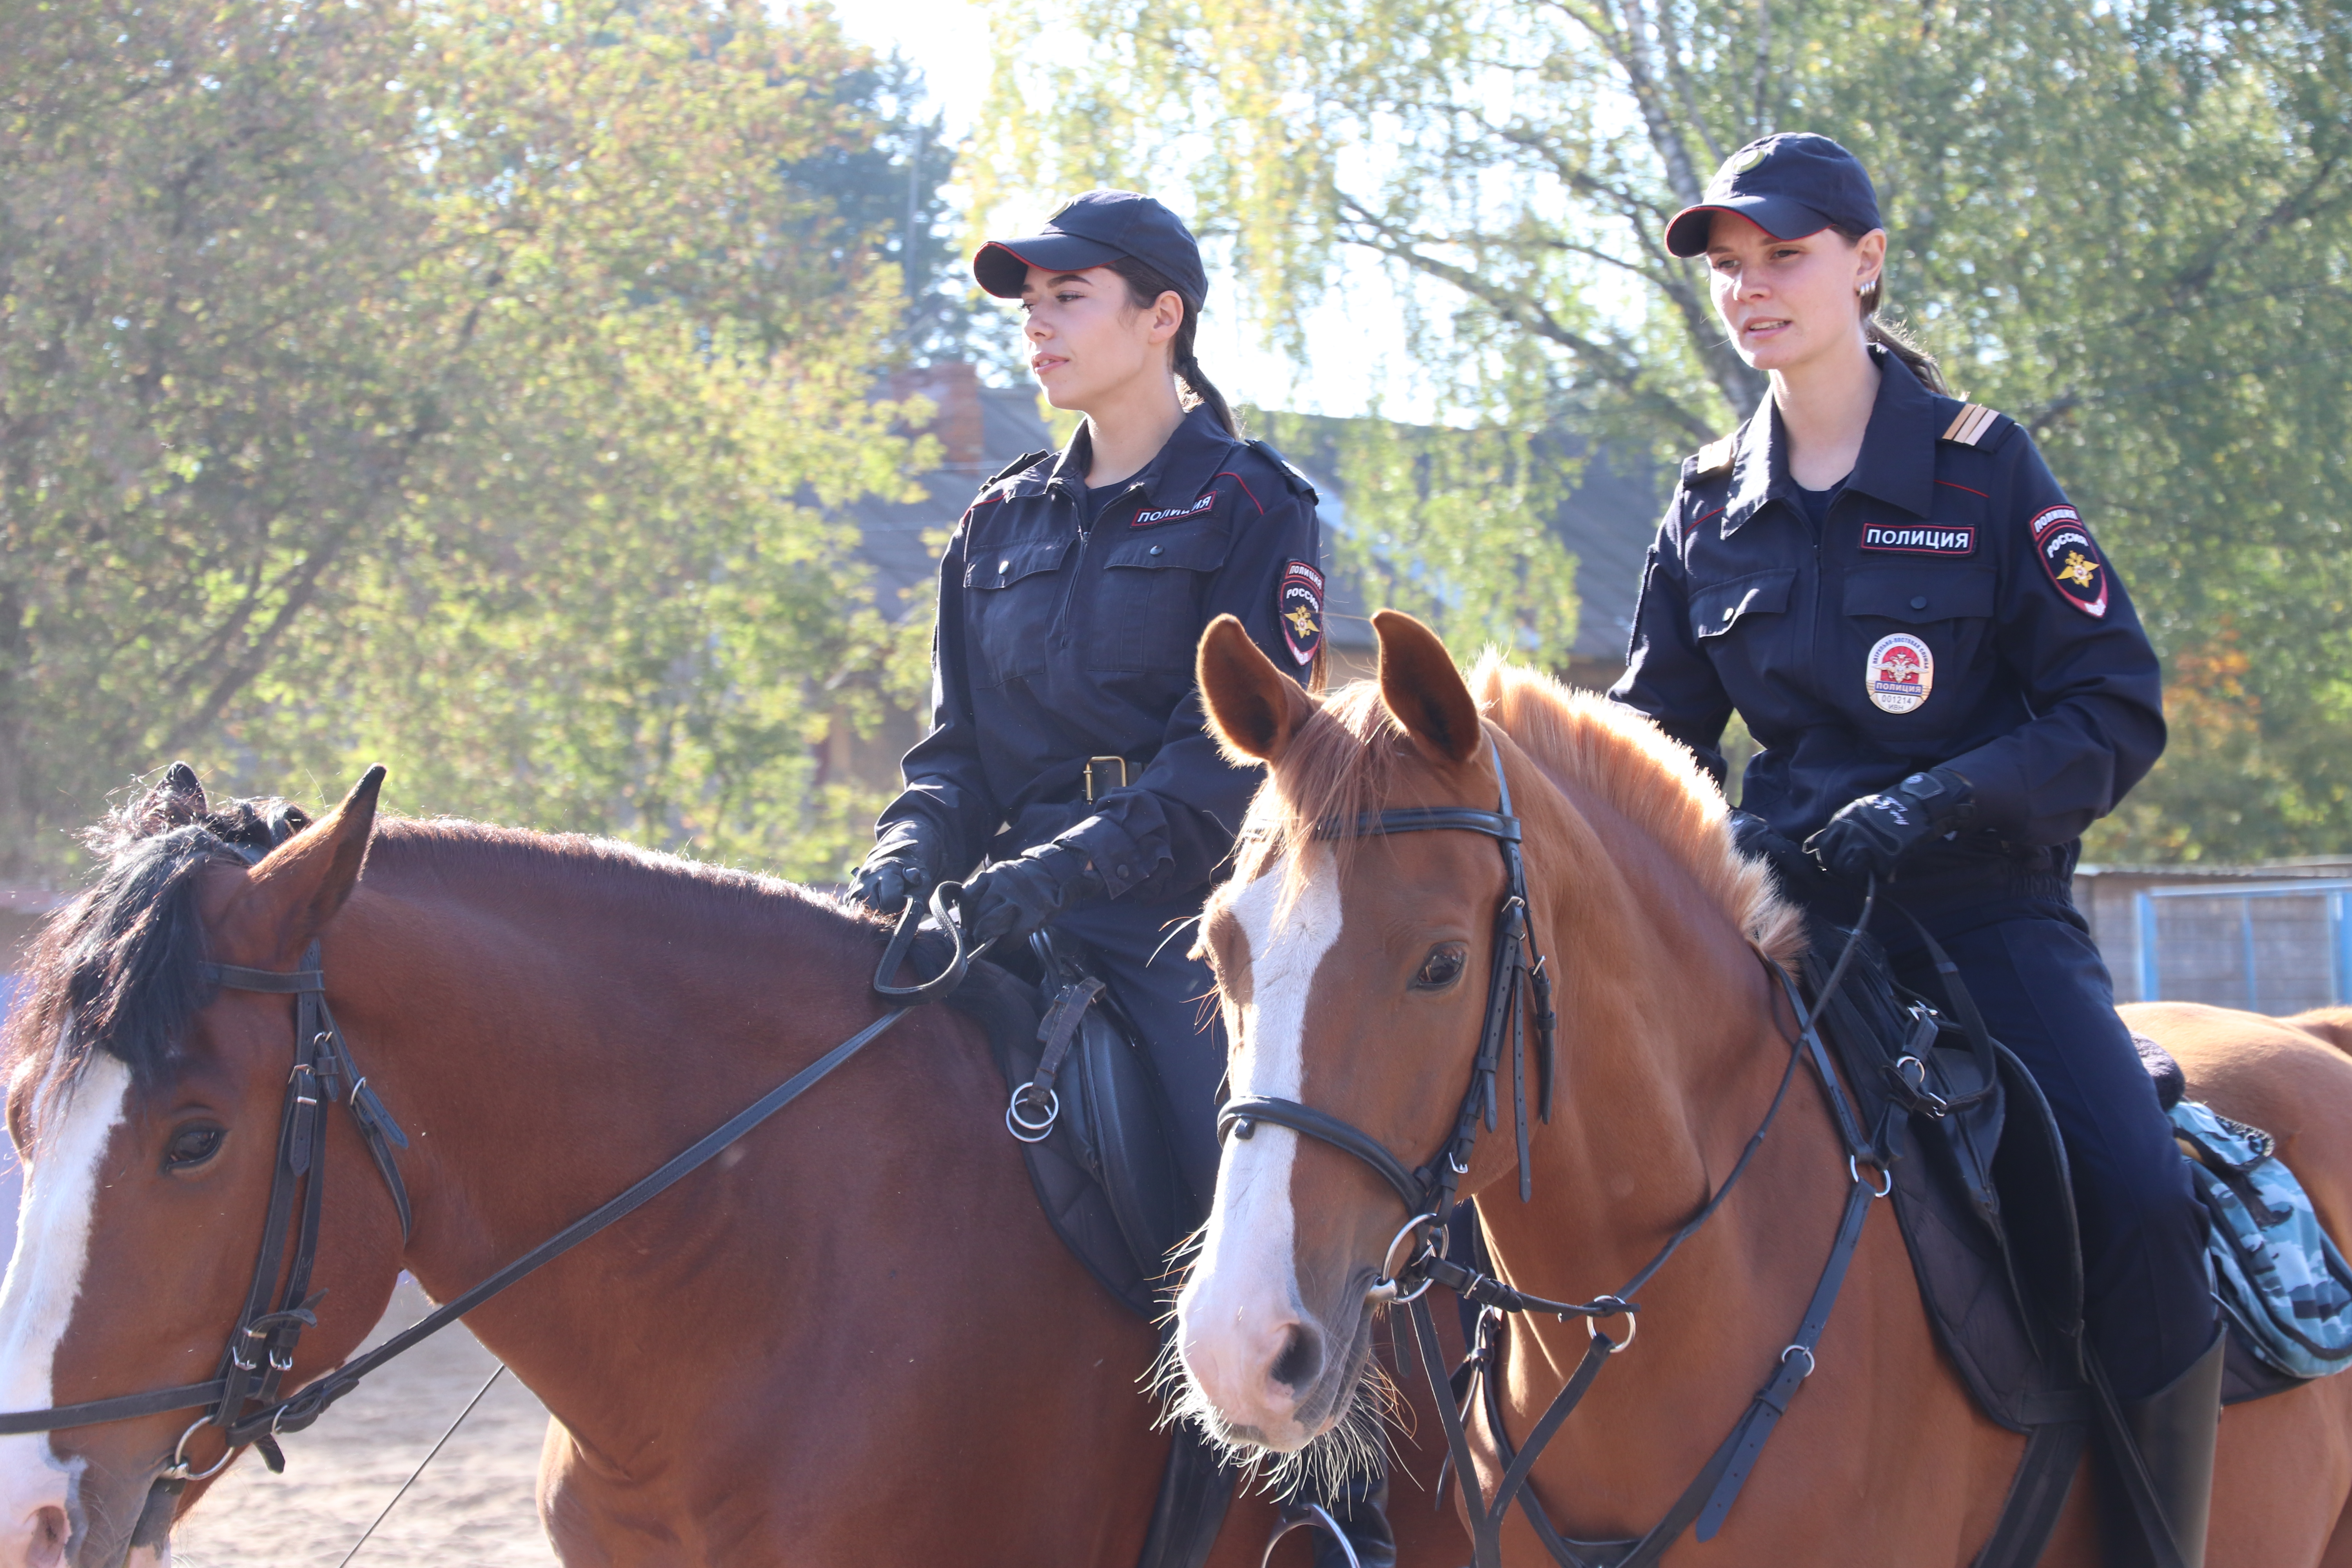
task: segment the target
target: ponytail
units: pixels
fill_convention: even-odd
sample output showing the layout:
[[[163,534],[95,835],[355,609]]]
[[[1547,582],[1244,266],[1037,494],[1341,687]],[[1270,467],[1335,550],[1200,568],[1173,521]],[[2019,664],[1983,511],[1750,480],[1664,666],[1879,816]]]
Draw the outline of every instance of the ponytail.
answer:
[[[1176,292],[1183,304],[1183,316],[1172,341],[1171,370],[1193,405],[1206,405],[1226,434],[1239,440],[1242,427],[1223,395],[1202,372],[1194,350],[1198,321],[1198,309],[1165,276],[1132,257],[1121,256],[1107,265],[1126,281],[1131,305],[1138,310],[1150,309],[1164,292]]]
[[[1880,319],[1879,313],[1884,293],[1884,271],[1860,292],[1859,302],[1866,342],[1881,347],[1906,364],[1927,388],[1940,395],[1953,395],[1937,361],[1903,329]],[[1850,231],[1835,225],[1831,226],[1851,244],[1859,241],[1864,231]]]

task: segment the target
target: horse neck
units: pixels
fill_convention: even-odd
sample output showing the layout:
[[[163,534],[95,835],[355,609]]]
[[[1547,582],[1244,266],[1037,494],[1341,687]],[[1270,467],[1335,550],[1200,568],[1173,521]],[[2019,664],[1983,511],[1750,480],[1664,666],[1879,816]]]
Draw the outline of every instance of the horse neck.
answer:
[[[1734,920],[1678,858],[1602,799],[1568,794],[1545,777],[1521,789],[1529,826],[1529,892],[1555,988],[1559,1068],[1552,1121],[1531,1130],[1531,1199],[1521,1205],[1513,1175],[1486,1187],[1480,1204],[1499,1269],[1518,1287],[1556,1299],[1583,1299],[1618,1289],[1717,1188],[1769,1103],[1788,1054],[1772,1019],[1765,970]],[[1643,1296],[1675,1288],[1665,1279]]]
[[[780,895],[772,910],[738,900],[698,912],[690,893],[665,909],[599,890],[594,878],[499,880],[405,875],[397,858],[380,856],[325,942],[324,961],[339,1015],[361,1064],[413,1140],[402,1161],[417,1214],[404,1265],[436,1299],[447,1300],[642,1177],[810,1060],[878,1016],[856,932]],[[713,1344],[761,1315],[723,1314],[684,1333],[662,1331],[657,1315],[704,1294],[713,1257],[723,1258],[731,1285],[781,1310],[807,1282],[785,1277],[780,1237],[808,1215],[782,1213],[781,1193],[826,1194],[830,1215],[855,1216],[866,1165],[896,1160],[919,1173],[931,1151],[961,1148],[931,1101],[873,1076],[871,1057],[821,1086],[836,1141],[758,1131],[648,1206],[583,1246],[583,1263],[561,1262],[468,1316],[467,1325],[578,1431],[594,1430],[606,1387],[639,1378],[682,1343],[709,1362]],[[888,1046],[922,1056],[927,1076],[949,1083],[972,1053],[955,1048],[970,1022],[934,1007],[899,1022]]]

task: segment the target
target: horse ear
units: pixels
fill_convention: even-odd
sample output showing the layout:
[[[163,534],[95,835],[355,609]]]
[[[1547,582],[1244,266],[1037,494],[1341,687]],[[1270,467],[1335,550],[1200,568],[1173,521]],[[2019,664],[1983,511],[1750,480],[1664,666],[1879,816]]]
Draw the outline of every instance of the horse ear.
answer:
[[[1450,654],[1435,633],[1412,616],[1391,609],[1381,609],[1371,617],[1379,642],[1379,682],[1384,704],[1426,757],[1433,762],[1460,763],[1473,756],[1484,740],[1477,707]]]
[[[1276,763],[1313,710],[1312,701],[1299,685],[1276,668],[1233,615],[1219,615],[1205,630],[1198,649],[1196,674],[1210,727],[1229,754]]]
[[[162,777],[141,800],[133,814],[137,837],[146,837],[201,820],[208,809],[207,798],[193,768],[183,761],[175,761],[165,769]]]
[[[340,805],[320,821],[291,837],[252,868],[230,919],[251,933],[254,942],[281,961],[293,958],[326,926],[344,903],[360,876],[371,837],[379,792],[386,771],[381,764],[371,767]]]

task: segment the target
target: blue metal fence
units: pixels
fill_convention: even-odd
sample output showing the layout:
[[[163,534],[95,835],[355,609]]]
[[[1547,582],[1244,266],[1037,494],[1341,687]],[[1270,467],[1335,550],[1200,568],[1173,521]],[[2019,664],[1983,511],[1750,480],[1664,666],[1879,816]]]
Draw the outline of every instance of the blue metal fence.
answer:
[[[2250,885],[2158,887],[2137,894],[2137,968],[2142,999],[2198,1001],[2279,1016],[2352,1000],[2352,881],[2308,879]]]

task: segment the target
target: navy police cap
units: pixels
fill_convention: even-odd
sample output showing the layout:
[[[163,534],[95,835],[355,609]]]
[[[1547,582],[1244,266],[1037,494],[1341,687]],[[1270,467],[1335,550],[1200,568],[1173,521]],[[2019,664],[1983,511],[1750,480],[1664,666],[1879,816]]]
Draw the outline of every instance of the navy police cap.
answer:
[[[1207,280],[1197,243],[1189,229],[1171,210],[1150,196],[1123,190],[1097,189],[1075,196],[1049,217],[1041,234],[986,243],[972,259],[973,275],[985,291],[997,298],[1019,299],[1030,266],[1055,273],[1081,271],[1107,265],[1123,256],[1140,261],[1163,276],[1196,312],[1205,302]]]
[[[1797,132],[1774,134],[1754,141],[1728,156],[1706,187],[1702,201],[1678,213],[1666,230],[1666,248],[1677,258],[1702,255],[1707,247],[1712,214],[1727,211],[1748,219],[1775,238],[1794,239],[1833,226],[1860,235],[1882,226],[1874,188],[1861,163],[1838,142],[1819,134]]]

